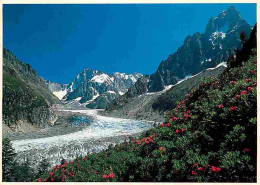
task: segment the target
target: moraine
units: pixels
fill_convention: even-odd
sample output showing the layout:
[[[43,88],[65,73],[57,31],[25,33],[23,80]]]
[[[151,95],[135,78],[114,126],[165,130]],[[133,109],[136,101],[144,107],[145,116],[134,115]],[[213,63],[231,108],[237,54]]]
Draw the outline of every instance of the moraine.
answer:
[[[130,136],[137,136],[143,132],[153,127],[153,123],[146,121],[141,121],[129,119],[113,118],[111,117],[101,116],[97,114],[97,110],[61,110],[67,112],[79,113],[85,116],[90,116],[93,118],[83,130],[63,135],[57,135],[52,137],[48,137],[33,139],[15,140],[11,142],[16,152],[18,153],[17,158],[19,161],[23,161],[27,158],[36,163],[42,159],[46,158],[52,166],[59,164],[62,158],[68,161],[74,160],[78,156],[83,156],[87,154],[100,151],[106,149],[110,146],[115,146],[116,144],[124,142],[126,140],[128,141]]]

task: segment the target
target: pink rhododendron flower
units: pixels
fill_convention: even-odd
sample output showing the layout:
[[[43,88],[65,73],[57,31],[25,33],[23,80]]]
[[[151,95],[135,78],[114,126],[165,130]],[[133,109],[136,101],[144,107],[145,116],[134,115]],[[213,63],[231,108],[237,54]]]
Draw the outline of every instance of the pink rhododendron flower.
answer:
[[[233,111],[237,109],[237,107],[235,106],[231,107],[230,106],[230,111]]]
[[[249,152],[251,150],[248,148],[244,148],[243,151]]]
[[[224,107],[223,104],[221,104],[217,106],[219,107],[217,108],[222,109]]]
[[[221,168],[213,166],[211,167],[211,171],[216,172],[222,171],[221,170]]]
[[[246,94],[248,94],[247,91],[243,90],[242,92],[241,90],[241,95],[244,94],[248,95]]]
[[[230,84],[236,85],[236,81],[230,81]]]
[[[110,178],[114,178],[114,174],[112,173],[110,173],[109,176]]]
[[[252,91],[254,89],[252,87],[248,87],[248,91]]]
[[[251,70],[250,73],[252,74],[256,74],[256,70]]]
[[[241,95],[236,95],[236,97],[235,95],[236,99],[240,99],[241,97]]]
[[[159,150],[163,152],[165,152],[165,149],[163,147],[159,147]]]

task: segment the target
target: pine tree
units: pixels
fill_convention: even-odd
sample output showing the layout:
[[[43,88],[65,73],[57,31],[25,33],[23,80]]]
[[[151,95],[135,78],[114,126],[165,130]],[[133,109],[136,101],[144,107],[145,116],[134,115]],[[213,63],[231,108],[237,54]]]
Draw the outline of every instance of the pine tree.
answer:
[[[45,173],[48,169],[48,168],[50,165],[46,158],[43,158],[39,165],[37,176],[39,177],[44,174],[44,171]]]
[[[19,182],[28,182],[33,181],[36,177],[36,173],[35,175],[34,170],[35,169],[31,168],[31,164],[29,159],[27,158],[26,157],[23,163],[18,163],[20,162],[15,161],[13,166],[14,176],[14,181]]]
[[[13,181],[14,177],[13,176],[13,167],[14,159],[16,155],[15,151],[14,150],[11,145],[11,141],[8,138],[4,138],[2,141],[2,169],[3,181]]]

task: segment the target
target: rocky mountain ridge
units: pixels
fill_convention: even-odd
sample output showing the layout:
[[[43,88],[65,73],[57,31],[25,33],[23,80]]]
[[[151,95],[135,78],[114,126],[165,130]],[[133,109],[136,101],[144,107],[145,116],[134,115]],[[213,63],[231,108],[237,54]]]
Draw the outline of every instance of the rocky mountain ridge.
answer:
[[[189,75],[194,75],[202,70],[210,67],[214,67],[218,64],[222,62],[227,60],[228,56],[232,53],[234,49],[241,47],[240,34],[243,30],[248,38],[252,29],[250,25],[243,19],[241,18],[239,12],[233,7],[231,7],[226,10],[222,11],[217,17],[210,19],[207,25],[204,33],[196,33],[191,36],[187,36],[182,46],[174,53],[170,55],[167,59],[162,61],[159,66],[156,72],[152,74],[150,78],[149,89],[150,92],[161,91],[165,86],[177,83],[178,79],[182,79]]]
[[[110,75],[104,72],[87,68],[80,72],[76,77],[70,84],[61,84],[48,82],[48,86],[51,91],[60,99],[64,100],[65,103],[73,101],[78,102],[83,105],[89,108],[106,108],[107,104],[111,102],[116,98],[125,93],[127,89],[134,85],[135,83],[142,75],[138,73],[128,74],[116,72]]]
[[[240,48],[241,46],[240,34],[242,31],[249,37],[251,30],[250,25],[240,17],[239,12],[233,7],[231,7],[226,10],[222,11],[218,16],[209,20],[204,33],[196,33],[191,36],[187,36],[182,46],[173,54],[169,55],[168,59],[161,62],[156,72],[148,76],[140,78],[138,82],[130,88],[126,94],[116,99],[108,106],[106,110],[108,114],[116,110],[118,111],[122,108],[128,107],[127,103],[133,102],[136,98],[141,102],[140,95],[147,93],[160,92],[170,85],[174,85],[187,77],[194,75],[208,68],[213,68],[222,62],[227,60],[229,56],[236,48]],[[176,92],[169,90],[167,98],[166,97],[155,100],[156,103],[150,106],[156,111],[157,107],[163,107],[161,100],[168,99],[170,101],[165,101],[164,104],[170,104],[172,108],[172,102],[175,98],[172,99],[170,94],[175,94],[178,90],[174,88]],[[190,84],[190,88],[192,88],[193,84]],[[130,112],[133,110],[129,110],[125,112]],[[149,110],[151,112],[150,107]]]
[[[145,91],[137,95],[133,96],[131,89],[132,89],[136,86],[130,88],[127,93],[114,100],[111,104],[109,104],[104,114],[108,116],[111,116],[123,118],[144,120],[157,121],[165,121],[165,112],[169,111],[173,106],[176,106],[176,102],[180,100],[190,89],[199,87],[201,79],[205,77],[218,77],[227,68],[226,63],[222,63],[214,68],[208,68],[193,76],[187,77],[174,85],[167,86],[164,90],[156,92],[148,92],[148,83],[144,87]],[[140,81],[145,78],[141,78],[137,81]],[[149,82],[148,78],[146,82]]]
[[[34,69],[30,65],[18,60],[16,56],[14,55],[8,50],[4,48],[3,53],[3,123],[4,127],[3,134],[5,131],[16,132],[24,132],[34,130],[38,127],[44,126],[47,124],[53,124],[56,119],[56,116],[51,108],[53,104],[59,103],[59,101],[51,92],[47,87],[44,79],[38,75]],[[29,126],[34,125],[34,128]]]

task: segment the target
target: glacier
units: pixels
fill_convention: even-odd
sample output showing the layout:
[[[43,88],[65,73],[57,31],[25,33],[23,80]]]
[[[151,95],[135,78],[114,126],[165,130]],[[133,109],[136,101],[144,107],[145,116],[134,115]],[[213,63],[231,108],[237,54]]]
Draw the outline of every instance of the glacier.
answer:
[[[110,146],[114,146],[125,141],[125,140],[129,141],[129,137],[138,134],[140,134],[145,131],[152,128],[154,126],[151,122],[147,121],[143,121],[128,119],[115,118],[97,115],[98,110],[93,109],[89,110],[61,110],[66,111],[78,113],[85,115],[91,116],[94,118],[90,125],[86,126],[83,130],[68,134],[42,138],[32,139],[16,140],[12,141],[12,145],[15,150],[18,154],[16,158],[19,162],[23,162],[28,158],[35,163],[35,166],[45,157],[52,166],[59,164],[63,157],[66,161],[71,161],[75,159],[79,156],[84,156],[91,153],[99,152],[106,149]]]

